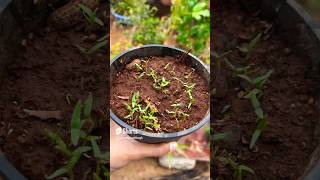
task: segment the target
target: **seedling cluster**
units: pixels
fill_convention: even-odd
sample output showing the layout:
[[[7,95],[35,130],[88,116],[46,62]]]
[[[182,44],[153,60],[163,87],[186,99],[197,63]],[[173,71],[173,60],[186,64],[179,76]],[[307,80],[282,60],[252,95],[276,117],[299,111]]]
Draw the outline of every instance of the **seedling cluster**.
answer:
[[[258,74],[261,70],[257,68],[253,69],[254,63],[248,62],[252,57],[254,50],[262,36],[262,33],[260,33],[252,39],[249,43],[236,48],[244,55],[245,63],[247,63],[243,66],[236,66],[230,62],[227,58],[228,55],[234,51],[230,50],[224,53],[220,54],[213,52],[213,56],[214,56],[217,62],[217,66],[220,71],[222,61],[226,64],[226,66],[230,68],[232,72],[231,77],[241,81],[237,81],[242,88],[236,88],[236,91],[241,90],[237,93],[239,98],[245,98],[249,99],[255,113],[257,126],[253,133],[251,137],[250,144],[244,137],[240,137],[243,144],[249,144],[249,149],[253,149],[257,142],[263,131],[267,128],[268,120],[267,116],[263,109],[261,102],[265,85],[268,79],[269,79],[273,72],[271,69],[264,74]],[[235,162],[232,157],[232,154],[223,149],[219,155],[216,147],[215,153],[215,158],[223,162],[226,164],[230,165],[232,171],[234,179],[242,180],[245,172],[249,173],[254,174],[254,170],[242,164]],[[213,142],[216,142],[224,140],[230,136],[232,132],[227,132],[223,133],[215,133],[213,137]],[[227,114],[228,109],[230,109],[231,105],[225,105],[220,113],[221,117],[229,116]],[[254,74],[256,76],[253,78]],[[220,121],[223,123],[223,120]]]
[[[83,156],[95,161],[96,165],[95,169],[92,173],[92,179],[97,180],[104,179],[109,176],[109,172],[107,168],[108,152],[102,152],[99,147],[98,141],[102,137],[92,135],[90,134],[93,129],[99,124],[99,121],[92,119],[91,113],[93,104],[93,99],[91,93],[83,104],[79,100],[76,105],[73,112],[71,122],[71,145],[67,145],[65,142],[58,134],[46,129],[45,133],[55,146],[55,147],[64,157],[68,159],[67,164],[54,172],[50,175],[45,178],[48,179],[52,179],[68,174],[70,180],[75,179],[73,169],[80,159]],[[89,125],[89,128],[85,128],[83,127]]]
[[[145,107],[143,107],[142,101],[140,96],[139,91],[133,93],[130,106],[128,103],[124,103],[128,111],[129,112],[127,116],[124,117],[127,119],[135,120],[137,119],[143,124],[145,129],[152,131],[154,130],[159,131],[161,130],[160,124],[158,122],[158,118],[156,117],[156,113],[158,112],[157,108],[153,105],[151,101],[147,100],[144,100]]]
[[[92,30],[94,25],[97,24],[101,26],[104,26],[104,24],[102,20],[97,17],[97,13],[96,15],[97,9],[93,10],[92,10],[88,7],[82,4],[80,4],[78,5],[82,13],[85,18],[87,23],[86,30],[87,32],[91,33]]]

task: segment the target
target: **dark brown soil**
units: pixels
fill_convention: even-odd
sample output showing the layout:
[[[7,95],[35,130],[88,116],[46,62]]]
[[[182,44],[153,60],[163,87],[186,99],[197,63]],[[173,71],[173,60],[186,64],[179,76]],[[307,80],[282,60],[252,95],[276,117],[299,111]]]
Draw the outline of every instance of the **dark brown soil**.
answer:
[[[261,101],[263,110],[268,115],[268,126],[258,141],[256,147],[250,150],[248,144],[256,127],[256,119],[257,119],[249,100],[244,98],[239,98],[240,92],[244,90],[245,85],[243,81],[233,76],[229,67],[223,62],[221,62],[221,68],[216,70],[216,80],[214,86],[216,90],[215,96],[212,103],[214,108],[214,120],[212,126],[214,133],[233,132],[230,136],[224,140],[216,143],[214,149],[218,151],[213,162],[216,168],[214,174],[215,178],[222,179],[233,179],[231,167],[221,162],[220,157],[230,157],[239,164],[243,164],[255,170],[255,175],[248,174],[247,179],[298,179],[303,173],[312,152],[315,146],[313,135],[315,122],[319,115],[316,110],[315,101],[312,95],[317,87],[317,83],[306,77],[308,64],[308,59],[298,58],[289,47],[274,31],[264,34],[262,40],[259,41],[250,60],[246,61],[237,48],[243,43],[248,41],[260,32],[266,30],[271,24],[244,12],[238,4],[227,1],[218,3],[214,7],[215,14],[213,23],[214,45],[214,50],[221,54],[229,50],[233,51],[225,57],[235,65],[244,67],[249,64],[253,64],[253,69],[259,68],[253,75],[262,74],[269,70],[273,69],[273,73],[266,84]],[[230,105],[230,109],[226,113],[221,114],[222,109],[227,105]]]
[[[139,81],[136,80],[137,72],[136,68],[130,69],[126,68],[122,72],[118,73],[116,78],[112,82],[110,106],[113,112],[119,117],[130,125],[137,128],[143,129],[145,125],[140,122],[137,116],[131,120],[125,119],[124,117],[129,114],[124,103],[130,101],[128,100],[124,100],[118,97],[130,97],[131,101],[132,93],[138,90],[143,100],[149,100],[155,105],[158,110],[157,116],[162,132],[177,132],[191,127],[197,124],[204,117],[208,110],[209,106],[209,97],[207,87],[207,83],[195,70],[192,74],[192,68],[188,67],[183,61],[175,57],[152,57],[147,59],[147,63],[142,63],[146,70],[147,74],[151,71],[150,68],[154,69],[157,72],[158,78],[163,77],[171,82],[169,86],[165,88],[169,91],[168,95],[164,94],[164,93],[153,88],[153,82],[151,78],[146,75],[142,77]],[[179,109],[190,116],[184,119],[180,119],[177,121],[172,115],[167,113],[166,110],[173,111],[175,109],[171,105],[175,103],[178,99],[182,105]],[[184,85],[173,77],[180,78],[183,82],[196,83],[191,94],[195,100],[190,109],[186,107],[189,103],[189,99],[185,91]],[[191,76],[187,79],[183,77],[191,73]],[[170,64],[166,70],[165,67],[169,62]]]
[[[79,44],[83,46],[88,46],[92,45],[92,41],[83,42],[84,33],[70,30],[67,32],[51,32],[42,27],[40,30],[27,38],[27,44],[25,50],[20,50],[22,55],[12,64],[8,68],[6,78],[4,78],[1,85],[0,112],[0,145],[1,149],[17,169],[29,179],[44,179],[45,175],[49,175],[66,163],[66,160],[54,148],[52,144],[44,133],[44,129],[48,129],[59,133],[65,141],[69,143],[71,114],[76,103],[79,99],[85,99],[91,91],[94,98],[94,112],[102,119],[106,119],[107,113],[106,109],[107,105],[106,79],[107,75],[105,69],[107,62],[105,58],[109,56],[103,52],[97,53],[90,57],[86,58],[74,45]],[[48,111],[53,110],[57,110],[62,111],[62,120],[53,119],[43,120],[34,117],[30,117],[23,113],[23,109],[40,110]],[[92,179],[85,174],[95,168],[95,162],[82,157],[80,163],[75,167],[76,179]],[[109,129],[106,124],[96,129],[95,128],[94,133],[103,137],[102,145],[104,150],[107,148],[108,140],[107,134]],[[67,97],[72,101],[69,105]]]

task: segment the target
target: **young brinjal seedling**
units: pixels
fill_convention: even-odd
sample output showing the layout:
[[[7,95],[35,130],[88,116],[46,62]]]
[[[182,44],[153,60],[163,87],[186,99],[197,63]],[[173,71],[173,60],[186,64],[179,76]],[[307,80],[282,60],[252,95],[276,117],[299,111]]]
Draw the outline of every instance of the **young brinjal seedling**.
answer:
[[[233,177],[237,180],[243,180],[243,176],[244,176],[243,172],[247,172],[253,174],[255,173],[254,170],[249,167],[242,164],[237,163],[235,162],[230,158],[228,158],[220,157],[220,160],[225,162],[226,163],[230,165],[233,170],[234,174],[233,172]]]
[[[101,26],[104,26],[104,24],[102,20],[98,18],[96,13],[97,11],[97,9],[93,11],[88,7],[82,4],[77,5],[79,6],[81,11],[87,22],[87,24],[86,31],[90,33],[91,33],[91,31],[94,25],[97,24]]]
[[[225,61],[226,63],[233,72],[233,76],[236,76],[242,74],[247,75],[253,72],[254,72],[254,70],[250,70],[252,65],[250,63],[248,66],[242,67],[237,67],[232,64],[228,59],[225,59]]]
[[[175,79],[181,83],[182,83],[183,87],[184,85],[185,91],[186,92],[189,99],[189,102],[187,107],[190,109],[192,105],[195,101],[195,99],[194,99],[192,94],[193,88],[194,88],[196,84],[195,83],[191,84],[193,83],[186,83],[184,82],[180,79],[176,77],[173,77],[173,79]]]
[[[221,54],[219,54],[215,51],[214,51],[210,54],[214,57],[214,61],[217,66],[218,70],[220,70],[221,66],[221,62],[224,58],[226,56],[233,51],[230,51],[232,50],[225,52]]]
[[[108,170],[106,166],[108,159],[108,154],[101,152],[96,141],[102,137],[94,136],[87,134],[92,132],[93,127],[87,129],[87,133],[83,128],[84,124],[89,123],[94,126],[98,124],[93,120],[91,116],[91,112],[93,103],[93,99],[91,93],[83,104],[79,101],[76,105],[72,115],[71,124],[71,138],[72,146],[68,146],[62,139],[60,136],[55,133],[45,129],[46,134],[49,138],[55,145],[55,148],[58,150],[69,160],[67,164],[50,175],[45,178],[49,179],[53,179],[68,173],[69,179],[74,180],[73,168],[84,154],[88,155],[90,151],[93,153],[93,159],[97,165],[95,171],[92,175],[96,179],[101,179],[108,178],[103,174],[108,174]],[[83,118],[80,116],[83,115]]]
[[[261,91],[257,89],[254,89],[250,91],[245,97],[250,99],[250,101],[254,109],[255,114],[256,114],[259,119],[263,118],[264,116],[263,109],[262,111],[261,105],[258,98],[258,94],[263,92],[261,92]]]
[[[250,145],[249,148],[252,149],[255,145],[257,141],[261,135],[263,130],[267,127],[267,120],[265,116],[264,118],[260,119],[259,117],[257,127],[252,136],[250,141]]]
[[[239,50],[246,55],[245,58],[247,60],[249,60],[255,47],[256,47],[257,42],[260,40],[262,34],[260,32],[256,37],[249,42],[249,44],[247,44],[242,47],[238,47]]]
[[[152,70],[148,73],[147,74],[153,81],[153,85],[154,89],[161,91],[165,94],[168,94],[168,90],[164,89],[165,87],[169,86],[170,82],[170,81],[165,78],[166,77],[158,78],[157,73],[155,70],[151,69]]]
[[[108,40],[107,42],[108,35],[106,35],[96,41],[95,45],[94,45],[90,48],[88,49],[84,48],[79,45],[76,45],[77,48],[83,53],[89,55],[87,54],[92,54],[92,53],[97,51],[98,50],[103,48],[107,46]]]
[[[184,84],[185,90],[186,94],[187,93],[189,100],[188,108],[190,109],[192,104],[195,102],[195,101],[192,94],[193,89],[196,84],[195,83],[193,84],[186,84],[188,83]]]
[[[250,84],[255,86],[255,88],[261,91],[262,91],[263,87],[265,83],[266,82],[273,72],[273,70],[269,70],[265,75],[262,75],[254,79],[252,79],[248,76],[244,74],[238,74],[237,76],[245,80]]]
[[[145,129],[151,130],[152,131],[153,129],[157,131],[161,130],[160,125],[158,122],[158,117],[157,119],[156,114],[158,111],[157,109],[150,101],[146,100],[145,101],[146,106],[143,109],[140,99],[139,91],[136,92],[134,92],[131,101],[131,105],[130,105],[127,103],[125,103],[125,107],[126,106],[129,113],[125,118],[128,119],[133,119],[134,117],[138,117],[140,122],[144,124]],[[136,112],[137,116],[133,116]]]
[[[261,91],[257,89],[254,89],[250,91],[246,97],[247,98],[249,98],[254,109],[254,111],[258,118],[257,122],[258,124],[256,129],[251,138],[249,148],[252,149],[256,143],[262,133],[262,132],[267,126],[267,118],[261,107],[261,105],[257,96]]]

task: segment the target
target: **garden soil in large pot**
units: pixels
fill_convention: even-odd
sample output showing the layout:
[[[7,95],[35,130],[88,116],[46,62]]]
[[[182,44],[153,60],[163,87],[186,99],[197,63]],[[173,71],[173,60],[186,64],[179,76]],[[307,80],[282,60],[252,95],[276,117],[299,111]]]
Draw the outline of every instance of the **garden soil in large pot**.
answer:
[[[260,102],[263,110],[267,115],[268,125],[252,150],[249,149],[250,139],[257,126],[256,115],[249,100],[243,97],[246,86],[246,82],[234,76],[230,67],[222,60],[220,69],[216,69],[216,79],[214,86],[216,93],[213,99],[214,113],[214,121],[211,126],[215,133],[228,132],[232,133],[224,140],[216,143],[217,153],[214,158],[214,177],[221,179],[232,179],[233,170],[230,166],[221,161],[220,157],[228,157],[237,162],[253,169],[256,174],[244,173],[248,175],[246,179],[297,179],[302,175],[308,163],[310,156],[316,145],[313,136],[314,128],[319,115],[314,97],[318,82],[313,79],[309,79],[306,75],[311,62],[306,59],[297,57],[294,51],[290,49],[290,44],[286,44],[271,24],[254,15],[246,13],[239,4],[228,1],[227,3],[221,2],[212,7],[215,14],[213,18],[214,51],[221,54],[231,50],[225,57],[235,66],[240,67],[251,65],[250,69],[254,71],[251,76],[264,74],[269,70],[274,70],[265,85]],[[253,51],[250,59],[246,60],[238,48],[251,41],[258,33],[262,33],[261,37]]]
[[[58,133],[68,144],[70,137],[70,124],[72,112],[77,101],[86,99],[91,91],[94,99],[94,115],[105,120],[107,119],[107,93],[106,88],[108,83],[106,78],[107,74],[106,69],[108,64],[106,60],[108,55],[105,51],[97,52],[92,55],[86,56],[77,49],[74,45],[80,45],[84,47],[90,47],[96,40],[82,40],[86,35],[83,31],[71,29],[57,32],[53,31],[46,27],[39,27],[37,30],[30,34],[22,41],[23,47],[16,50],[18,55],[14,62],[8,66],[1,85],[0,112],[0,147],[12,164],[25,176],[29,179],[43,179],[65,164],[66,160],[54,147],[43,131],[47,129]],[[74,170],[75,174],[75,179],[92,179],[88,175],[96,165],[95,162],[85,158],[81,158],[80,162],[76,166]],[[56,111],[61,111],[61,118],[53,119],[40,119],[27,114],[25,110]],[[108,134],[109,128],[104,120],[105,125],[94,130],[92,134],[102,136],[103,141],[98,141],[102,145],[102,149],[106,150],[108,143]]]

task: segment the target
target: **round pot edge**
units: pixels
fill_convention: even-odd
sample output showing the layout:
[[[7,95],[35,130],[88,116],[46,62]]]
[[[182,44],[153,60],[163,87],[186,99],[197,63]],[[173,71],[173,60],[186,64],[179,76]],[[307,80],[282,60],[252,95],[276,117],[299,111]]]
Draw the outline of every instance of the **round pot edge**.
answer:
[[[136,132],[142,136],[145,136],[153,138],[168,138],[181,137],[189,134],[199,129],[210,121],[210,105],[209,105],[207,112],[202,120],[197,124],[196,125],[182,131],[170,133],[153,133],[144,131],[133,127],[129,125],[122,120],[112,112],[111,107],[110,110],[110,118],[116,122],[119,125],[129,130],[129,131],[132,130]],[[121,53],[112,59],[110,65],[111,66],[115,61],[120,60],[120,56],[121,57],[127,53],[138,49],[152,47],[161,47],[173,49],[183,53],[187,53],[187,52],[181,49],[176,47],[158,44],[147,44],[149,45],[145,45],[131,48]],[[204,64],[199,58],[194,55],[190,53],[187,54],[190,56],[199,63],[200,63],[202,67],[206,70],[206,71],[210,76],[210,71],[206,68]],[[210,104],[210,101],[208,100],[209,104]]]

